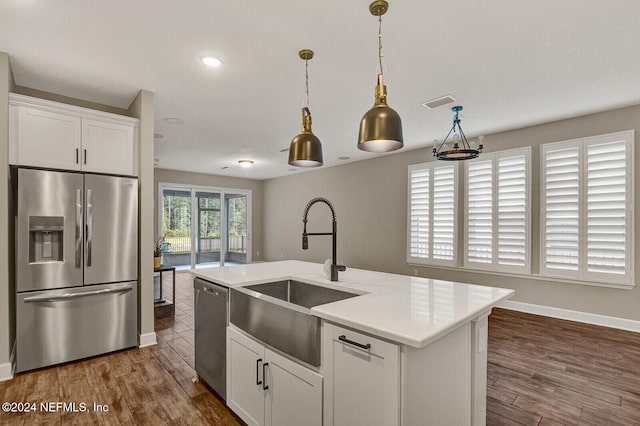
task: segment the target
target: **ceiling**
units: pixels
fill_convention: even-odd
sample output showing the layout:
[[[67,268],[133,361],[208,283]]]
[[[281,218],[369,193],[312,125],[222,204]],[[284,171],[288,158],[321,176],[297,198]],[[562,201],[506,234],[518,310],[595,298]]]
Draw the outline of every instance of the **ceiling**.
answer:
[[[325,168],[381,155],[359,151],[356,146],[360,118],[373,104],[377,70],[377,19],[368,12],[369,0],[173,1],[95,1],[0,0],[0,50],[9,53],[16,84],[127,109],[140,88],[155,92],[155,132],[164,136],[155,140],[155,155],[158,167],[256,179],[263,179],[309,171],[287,165],[289,141],[301,130],[301,108],[304,104],[304,62],[297,55],[303,47],[316,51],[309,65],[310,106],[313,116],[313,130],[323,143]],[[433,139],[442,139],[451,125],[451,104],[431,111],[420,105],[424,101],[450,93],[464,108],[461,125],[469,137],[640,103],[640,27],[640,7],[636,0],[503,0],[481,1],[390,0],[389,12],[383,17],[383,51],[389,104],[402,116],[406,151],[431,145]],[[215,70],[202,65],[202,56],[218,56],[224,64]],[[236,162],[242,158],[256,161],[253,168],[243,170]],[[166,117],[180,118],[184,124],[166,124]]]

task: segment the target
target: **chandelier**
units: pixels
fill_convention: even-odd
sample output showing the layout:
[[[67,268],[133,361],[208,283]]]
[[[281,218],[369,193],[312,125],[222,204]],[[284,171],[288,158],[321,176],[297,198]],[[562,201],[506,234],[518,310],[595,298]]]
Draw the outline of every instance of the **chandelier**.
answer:
[[[433,154],[437,160],[452,161],[466,160],[476,158],[480,155],[484,147],[484,136],[479,136],[479,140],[477,148],[475,148],[475,143],[468,141],[460,125],[459,112],[463,110],[463,106],[455,106],[451,109],[455,114],[453,120],[453,125],[444,139],[439,145],[436,139],[433,144]],[[453,132],[452,142],[452,146],[447,145],[447,140]]]

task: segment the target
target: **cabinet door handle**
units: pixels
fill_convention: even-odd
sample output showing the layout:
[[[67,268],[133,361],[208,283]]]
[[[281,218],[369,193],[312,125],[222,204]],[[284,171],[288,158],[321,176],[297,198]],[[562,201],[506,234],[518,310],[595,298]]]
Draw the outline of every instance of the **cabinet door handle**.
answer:
[[[256,362],[256,385],[260,385],[263,383],[262,380],[259,379],[259,374],[260,364],[262,361],[262,359],[258,359]],[[264,378],[264,373],[263,376]]]
[[[82,150],[84,151],[84,163],[86,166],[87,162],[87,151],[86,149]]]
[[[79,149],[77,148],[75,148],[75,163],[78,164],[79,164]]]
[[[370,343],[364,344],[359,343],[346,338],[346,336],[344,335],[340,335],[338,339],[343,342],[357,347],[363,349],[368,350],[372,347]]]
[[[269,364],[268,361],[267,363],[263,363],[262,367],[263,377],[263,390],[268,390],[269,388],[269,387],[266,383],[266,368]]]

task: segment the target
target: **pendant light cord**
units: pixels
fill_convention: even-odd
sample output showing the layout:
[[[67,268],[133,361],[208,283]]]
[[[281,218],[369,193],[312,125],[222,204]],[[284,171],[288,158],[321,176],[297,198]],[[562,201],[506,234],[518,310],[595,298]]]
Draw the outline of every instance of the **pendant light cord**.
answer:
[[[306,96],[306,107],[309,107],[310,103],[309,102],[309,90],[308,79],[309,81],[308,74],[308,60],[305,60],[305,76]]]
[[[379,52],[378,53],[380,70],[380,74],[384,74],[382,64],[382,41],[381,43],[382,37],[381,27],[382,25],[382,15],[380,14],[378,15],[379,21],[378,42],[378,48]]]

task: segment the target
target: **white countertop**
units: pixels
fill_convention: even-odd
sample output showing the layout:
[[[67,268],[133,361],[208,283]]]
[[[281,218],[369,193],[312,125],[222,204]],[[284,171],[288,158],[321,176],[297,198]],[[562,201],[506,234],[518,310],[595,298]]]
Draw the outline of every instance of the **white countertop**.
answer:
[[[229,287],[234,287],[287,279],[291,279],[363,294],[359,296],[311,308],[312,314],[320,318],[414,347],[423,347],[459,326],[483,314],[500,301],[514,295],[513,290],[401,275],[349,268],[344,272],[339,272],[339,282],[332,282],[325,277],[322,264],[289,260],[284,261],[191,270],[196,276]]]

